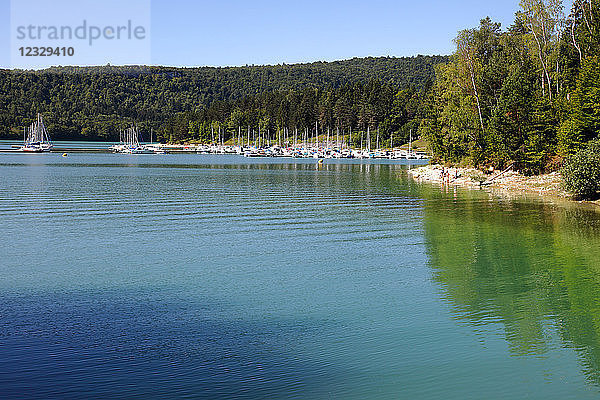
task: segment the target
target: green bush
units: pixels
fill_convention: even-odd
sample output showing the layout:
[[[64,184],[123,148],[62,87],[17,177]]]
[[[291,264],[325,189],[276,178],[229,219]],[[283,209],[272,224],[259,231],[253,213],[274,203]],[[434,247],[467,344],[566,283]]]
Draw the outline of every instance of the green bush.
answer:
[[[568,158],[565,163],[561,171],[563,178],[565,188],[574,194],[577,198],[584,199],[596,199],[600,190],[600,139],[595,139],[589,142],[587,146]]]

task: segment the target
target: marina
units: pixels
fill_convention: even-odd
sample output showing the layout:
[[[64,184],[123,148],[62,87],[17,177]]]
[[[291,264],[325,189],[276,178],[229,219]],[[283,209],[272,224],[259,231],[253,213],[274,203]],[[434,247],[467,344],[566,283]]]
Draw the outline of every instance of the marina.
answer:
[[[381,148],[379,130],[377,129],[376,148],[371,150],[370,126],[366,130],[366,142],[363,142],[363,136],[361,132],[360,148],[354,148],[349,144],[351,135],[345,136],[343,132],[341,137],[338,129],[335,136],[330,134],[329,127],[326,134],[319,135],[319,127],[317,122],[312,133],[307,128],[299,136],[296,128],[292,137],[288,129],[283,129],[284,137],[278,129],[274,140],[269,132],[265,133],[258,129],[258,133],[252,132],[252,142],[250,138],[250,126],[245,141],[241,133],[241,126],[237,130],[237,136],[231,134],[229,141],[225,142],[225,132],[219,128],[217,138],[209,143],[194,143],[180,144],[153,142],[152,130],[150,130],[150,143],[144,143],[139,128],[134,124],[127,128],[119,131],[119,142],[102,144],[98,142],[79,142],[75,146],[73,142],[65,141],[59,146],[54,146],[44,125],[40,113],[28,129],[24,127],[24,145],[11,143],[9,148],[0,141],[0,153],[23,152],[33,153],[44,152],[54,152],[63,154],[88,152],[95,153],[150,154],[188,153],[200,154],[241,155],[252,158],[273,157],[327,159],[387,159],[424,160],[429,159],[431,154],[425,150],[417,151],[412,148],[412,130],[406,148],[394,148],[393,134],[390,139],[391,148]],[[214,131],[210,134],[215,139]]]
[[[293,137],[288,129],[278,130],[272,138],[270,132],[261,132],[260,126],[256,135],[252,130],[252,142],[250,138],[250,126],[244,142],[239,125],[236,135],[231,135],[226,144],[225,140],[226,132],[219,127],[217,138],[209,143],[194,143],[180,144],[153,142],[152,130],[150,130],[150,143],[143,143],[141,133],[136,123],[119,131],[119,142],[103,145],[94,144],[86,146],[84,142],[79,142],[77,146],[67,141],[55,147],[50,140],[50,136],[43,123],[40,113],[29,128],[24,128],[24,145],[11,143],[9,149],[0,142],[0,153],[21,152],[33,153],[48,152],[56,152],[65,155],[72,152],[100,152],[128,154],[157,154],[180,153],[213,154],[233,154],[254,158],[271,157],[329,159],[390,159],[425,160],[430,158],[430,153],[426,151],[415,151],[412,147],[412,129],[410,133],[407,148],[394,148],[393,134],[390,138],[390,148],[381,148],[379,130],[377,129],[375,149],[371,149],[372,140],[369,125],[366,130],[366,142],[363,141],[363,132],[360,137],[360,148],[353,148],[350,143],[351,134],[346,137],[343,131],[341,136],[338,128],[335,136],[330,134],[329,127],[326,134],[319,135],[319,126],[316,121],[312,135],[307,127],[299,138],[298,130],[294,129]],[[211,126],[211,137],[216,138]]]
[[[55,153],[112,153],[135,154],[204,154],[227,155],[241,155],[247,157],[274,157],[297,158],[332,159],[401,159],[424,160],[429,159],[429,153],[422,151],[408,151],[404,149],[379,149],[372,151],[358,149],[318,146],[281,147],[277,145],[266,147],[200,144],[189,144],[185,145],[153,143],[139,143],[135,145],[127,145],[122,143],[86,142],[79,142],[59,141],[45,151]],[[14,141],[5,140],[0,142],[0,153],[16,153],[23,152],[21,145],[13,143]]]

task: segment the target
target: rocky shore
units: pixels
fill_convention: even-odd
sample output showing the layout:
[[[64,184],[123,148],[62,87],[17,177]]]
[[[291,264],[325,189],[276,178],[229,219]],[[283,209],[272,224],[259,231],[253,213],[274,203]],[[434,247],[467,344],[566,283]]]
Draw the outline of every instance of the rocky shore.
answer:
[[[428,182],[451,185],[456,185],[474,188],[485,188],[496,189],[514,192],[522,192],[533,193],[544,196],[549,196],[565,198],[571,198],[572,196],[562,188],[562,180],[559,172],[536,176],[525,176],[516,172],[511,170],[503,171],[496,171],[486,174],[479,170],[471,168],[448,168],[441,165],[428,165],[409,170],[409,176],[418,181]]]

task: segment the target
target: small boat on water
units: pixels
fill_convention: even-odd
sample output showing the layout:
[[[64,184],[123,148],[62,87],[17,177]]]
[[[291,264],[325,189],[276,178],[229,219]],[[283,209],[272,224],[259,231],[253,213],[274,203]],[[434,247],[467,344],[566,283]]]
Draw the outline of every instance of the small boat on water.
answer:
[[[36,121],[33,122],[29,128],[24,128],[24,145],[19,148],[20,151],[34,153],[49,152],[53,147],[48,133],[44,125],[41,115],[38,112]]]

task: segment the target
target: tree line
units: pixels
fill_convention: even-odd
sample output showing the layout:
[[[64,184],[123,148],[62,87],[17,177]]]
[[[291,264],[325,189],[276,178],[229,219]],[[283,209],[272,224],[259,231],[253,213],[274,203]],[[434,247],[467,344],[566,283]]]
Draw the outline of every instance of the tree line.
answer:
[[[337,88],[307,88],[299,90],[268,92],[231,101],[216,101],[206,108],[196,112],[181,113],[171,117],[160,132],[166,141],[180,141],[193,140],[203,142],[219,142],[259,135],[267,139],[274,139],[321,135],[341,135],[351,139],[351,144],[358,145],[366,140],[365,133],[370,129],[372,145],[376,144],[378,135],[380,146],[399,145],[408,141],[411,131],[416,135],[422,116],[420,107],[427,95],[427,86],[420,89],[412,87],[398,90],[392,85],[373,80],[363,83],[348,84]]]

